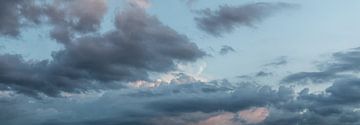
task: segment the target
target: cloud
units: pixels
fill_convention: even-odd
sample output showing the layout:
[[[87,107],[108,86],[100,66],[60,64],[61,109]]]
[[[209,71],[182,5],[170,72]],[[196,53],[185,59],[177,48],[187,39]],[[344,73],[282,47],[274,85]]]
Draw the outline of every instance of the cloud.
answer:
[[[149,0],[129,0],[127,1],[130,5],[130,6],[134,7],[138,7],[144,9],[146,9],[150,7],[151,5],[151,4]]]
[[[184,95],[179,95],[178,97],[166,98],[154,101],[149,103],[147,107],[164,113],[171,114],[175,112],[180,113],[185,113],[199,111],[208,113],[221,110],[230,112],[234,112],[245,109],[255,106],[265,106],[268,104],[273,103],[273,104],[288,100],[291,95],[292,91],[286,89],[288,88],[281,87],[279,91],[274,91],[268,86],[262,86],[258,87],[254,85],[243,85],[243,86],[232,89],[232,93],[228,94],[222,93],[229,89],[212,88],[215,90],[223,90],[221,91],[211,91],[212,93],[207,93],[203,95],[201,94],[197,94],[196,98],[195,98],[188,94]],[[221,107],[221,109],[218,108]]]
[[[228,54],[230,52],[235,52],[235,49],[230,46],[226,45],[223,45],[219,52],[219,54],[224,55]]]
[[[358,119],[360,112],[355,110],[359,100],[358,95],[358,79],[348,81],[339,81],[335,83],[322,93],[310,93],[308,88],[296,93],[293,89],[285,87],[273,88],[268,86],[245,83],[228,83],[221,81],[216,81],[201,83],[175,84],[163,84],[155,88],[147,89],[125,89],[121,91],[108,91],[103,94],[80,96],[69,96],[66,98],[46,98],[39,100],[16,94],[9,97],[2,98],[0,102],[1,107],[10,107],[19,111],[12,115],[11,119],[7,119],[10,115],[0,115],[0,118],[10,125],[15,125],[27,123],[37,125],[90,125],[94,124],[111,125],[125,125],[129,124],[142,125],[161,125],[165,124],[178,125],[211,125],[215,124],[254,125],[291,125],[304,124],[306,125],[317,124],[338,125],[336,124],[356,125],[360,123]],[[215,91],[204,91],[204,88],[210,88]],[[7,112],[6,108],[0,108],[1,112]],[[346,90],[351,94],[340,92]]]
[[[156,125],[161,124],[182,125],[241,125],[254,124],[261,123],[267,117],[268,111],[266,108],[262,107],[256,107],[248,109],[239,111],[240,112],[225,112],[221,111],[212,113],[204,113],[200,112],[186,113],[179,116],[171,116],[159,118],[155,118],[155,123]]]
[[[76,34],[84,34],[92,32],[96,32],[100,27],[101,21],[107,10],[107,0],[79,0],[73,1],[55,0],[47,2],[43,1],[25,0],[15,0],[11,1],[7,0],[0,3],[2,7],[1,6],[0,20],[1,18],[0,27],[0,34],[6,36],[17,37],[20,35],[22,28],[27,27],[30,25],[35,25],[37,26],[46,24],[50,24],[50,27],[53,27],[49,34],[54,39],[61,43],[66,43],[72,40]]]
[[[360,117],[360,112],[355,110],[358,108],[357,104],[360,98],[355,95],[358,87],[357,80],[353,80],[345,81],[338,81],[326,89],[326,91],[321,93],[310,93],[308,88],[306,88],[300,92],[298,97],[290,102],[274,107],[274,109],[271,109],[269,116],[261,125],[286,125],[309,124],[320,124],[333,125],[342,124],[355,125],[360,123],[360,122],[356,117]],[[348,94],[340,91],[351,91]]]
[[[102,19],[106,13],[107,9],[107,0],[85,0],[67,1],[55,0],[52,4],[44,5],[44,15],[49,19],[45,22],[52,24],[53,28],[50,32],[50,36],[54,39],[61,43],[67,44],[69,42],[73,39],[74,35],[78,34],[82,34],[92,32],[96,32],[100,27]]]
[[[270,72],[261,71],[255,74],[257,75],[254,76],[259,77],[264,77],[274,75]]]
[[[288,76],[283,79],[282,80],[281,82],[286,84],[287,83],[291,83],[308,84],[309,82],[318,83],[322,83],[333,79],[337,77],[335,74],[326,72],[298,72],[300,73],[295,73]]]
[[[277,58],[272,62],[268,63],[262,66],[279,66],[286,65],[288,62],[288,58],[286,56],[282,56]]]
[[[260,108],[253,108],[241,111],[238,113],[240,118],[244,120],[248,124],[254,124],[263,122],[267,117],[269,114],[269,110],[266,108],[262,107]]]
[[[202,81],[191,75],[182,73],[175,74],[173,79],[166,82],[153,80],[149,78],[153,73],[166,74],[176,70],[179,64],[197,61],[206,55],[196,44],[191,42],[188,37],[179,33],[162,23],[154,16],[147,14],[141,4],[127,8],[116,15],[114,21],[115,29],[104,33],[98,33],[102,18],[107,9],[106,2],[101,0],[55,1],[50,4],[37,5],[32,1],[15,0],[0,2],[0,19],[13,19],[13,22],[1,20],[0,29],[1,35],[16,37],[21,33],[21,29],[29,25],[48,24],[53,28],[49,34],[65,47],[61,50],[52,53],[52,60],[24,60],[21,55],[11,54],[0,54],[0,123],[8,125],[21,125],[25,124],[36,125],[133,125],[212,125],[216,124],[241,125],[359,125],[360,80],[357,76],[359,69],[359,48],[333,54],[333,60],[319,67],[319,71],[311,72],[302,72],[286,77],[283,82],[300,81],[304,79],[327,81],[330,85],[324,91],[313,93],[308,87],[297,93],[293,87],[260,85],[252,82],[232,82],[228,80]],[[133,83],[139,82],[145,86],[157,82],[153,87],[140,87],[116,89],[126,86],[128,82]],[[268,8],[268,4],[256,5],[244,5],[236,9],[254,7],[257,13],[257,6]],[[224,6],[217,12],[211,12],[215,14],[232,10],[230,6]],[[220,27],[235,27],[244,23],[234,23],[229,25],[220,23]],[[255,16],[244,18],[250,22],[264,18]],[[287,62],[279,58],[279,62],[269,63],[274,66],[281,65]],[[65,98],[54,98],[62,95]],[[259,72],[259,76],[266,74]],[[7,13],[15,11],[19,13]],[[14,27],[9,29],[7,25]]]
[[[165,85],[152,89],[139,90],[129,89],[125,89],[122,91],[109,91],[101,96],[85,97],[79,96],[64,98],[46,98],[39,100],[20,95],[15,95],[4,100],[17,104],[16,107],[23,111],[14,116],[14,118],[7,121],[11,125],[26,123],[37,125],[56,125],[60,124],[71,125],[81,125],[102,124],[106,125],[139,124],[161,125],[168,123],[183,125],[190,124],[203,124],[208,123],[205,119],[209,121],[216,121],[215,115],[222,117],[224,109],[228,109],[227,105],[219,105],[205,112],[188,106],[200,107],[193,103],[187,104],[183,106],[179,105],[182,110],[174,110],[170,112],[158,109],[158,107],[150,106],[157,102],[165,104],[171,101],[180,102],[184,96],[189,99],[193,98],[193,100],[197,99],[201,100],[208,99],[207,95],[212,95],[214,100],[224,101],[222,97],[233,98],[241,97],[236,101],[232,105],[245,105],[241,103],[248,103],[247,100],[256,105],[257,102],[262,103],[262,101],[256,101],[258,98],[251,99],[251,97],[244,100],[245,96],[256,92],[259,88],[261,92],[269,93],[262,87],[248,84],[249,88],[255,87],[246,91],[242,92],[242,90],[246,90],[247,88],[236,87],[231,89],[222,89],[224,86],[218,83],[218,85],[206,83],[190,83],[188,84],[177,84]],[[228,122],[240,123],[255,123],[260,122],[266,115],[265,109],[261,108],[255,108],[251,107],[233,108],[227,111],[233,118]],[[150,93],[161,93],[154,96],[139,96],[135,97],[128,94],[132,92],[142,92],[147,91]],[[210,87],[217,91],[203,91],[203,87]],[[229,93],[234,89],[242,89],[233,94]],[[204,102],[207,106],[214,105],[212,102]],[[177,91],[169,90],[169,87],[179,90]],[[274,89],[270,93],[278,93]],[[218,119],[220,123],[222,119]],[[277,98],[279,97],[269,97],[272,98]],[[20,100],[18,102],[13,100]],[[102,114],[100,117],[98,114]],[[5,106],[5,104],[0,105]],[[269,95],[276,96],[278,95]]]
[[[20,32],[21,28],[27,25],[34,24],[39,24],[41,15],[41,11],[40,7],[35,4],[35,1],[31,0],[4,0],[0,2],[0,35],[3,36],[7,36],[16,37],[20,35]]]
[[[257,22],[261,21],[272,14],[281,10],[294,7],[294,5],[286,3],[267,3],[257,2],[259,3],[254,3],[237,6],[233,6],[225,5],[220,6],[218,10],[214,11],[215,10],[205,9],[199,12],[200,16],[196,17],[195,20],[197,22],[197,26],[202,30],[211,35],[219,37],[226,33],[230,33],[235,29],[241,26],[253,26]]]
[[[122,12],[118,13],[115,20],[116,30],[110,31],[103,34],[85,35],[64,43],[64,49],[53,53],[52,60],[34,61],[26,61],[22,59],[21,55],[1,55],[0,63],[3,63],[0,67],[0,85],[5,90],[12,90],[21,93],[33,96],[37,96],[43,94],[50,96],[59,96],[60,92],[81,93],[90,90],[97,90],[121,87],[122,83],[131,81],[142,80],[148,80],[149,73],[155,72],[158,73],[165,73],[176,69],[177,63],[181,63],[192,62],[203,57],[206,53],[201,50],[185,36],[162,24],[156,17],[148,15],[143,9],[137,8],[130,8]],[[80,27],[91,27],[98,24],[97,19],[103,14],[88,14],[81,12],[74,12],[70,11],[72,16],[78,17],[80,22],[72,25],[75,31],[82,31],[87,32],[95,29],[84,29]],[[91,23],[80,23],[83,17],[86,21],[90,19]],[[91,5],[99,2],[97,1],[88,1]],[[76,2],[75,7],[80,5]]]
[[[325,62],[318,66],[319,70],[320,71],[304,72],[300,72],[291,74],[283,79],[283,83],[301,83],[305,84],[310,83],[323,83],[336,80],[338,79],[342,79],[356,77],[356,75],[360,70],[360,56],[359,58],[360,52],[360,48],[356,48],[346,51],[333,53],[330,60],[327,61],[329,62]]]
[[[234,113],[225,112],[227,113],[218,114],[220,115],[213,116],[203,121],[201,121],[197,124],[195,125],[235,125],[235,122],[234,124],[232,119],[236,116],[235,115]]]

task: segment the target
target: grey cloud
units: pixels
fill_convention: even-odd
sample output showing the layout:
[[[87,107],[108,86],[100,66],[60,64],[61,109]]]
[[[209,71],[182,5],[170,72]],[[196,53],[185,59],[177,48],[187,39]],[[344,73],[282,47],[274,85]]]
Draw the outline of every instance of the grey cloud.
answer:
[[[272,62],[268,63],[262,66],[282,66],[288,64],[288,58],[286,56],[283,56],[279,57]]]
[[[228,54],[230,52],[235,52],[235,49],[230,46],[226,45],[223,45],[220,50],[219,53],[219,54],[224,55]]]
[[[23,123],[27,123],[35,125],[58,125],[62,124],[67,125],[86,125],[99,124],[110,125],[135,124],[160,125],[163,117],[182,116],[188,113],[190,115],[197,112],[203,114],[202,117],[195,116],[190,119],[184,118],[184,123],[195,122],[212,115],[205,115],[216,113],[223,110],[236,112],[254,106],[269,105],[284,102],[292,97],[292,90],[285,88],[280,88],[280,90],[275,90],[265,86],[246,84],[224,90],[222,83],[215,84],[207,83],[191,83],[187,84],[180,84],[164,85],[158,88],[151,89],[147,90],[152,93],[164,93],[158,96],[137,97],[129,96],[128,93],[138,91],[133,89],[127,89],[123,91],[108,92],[104,95],[100,97],[95,97],[85,98],[78,97],[73,100],[68,98],[56,98],[58,99],[46,98],[39,100],[33,99],[25,96],[17,95],[11,98],[21,100],[16,107],[20,108],[24,111],[16,115],[20,116],[8,121],[9,125],[17,125]],[[203,87],[210,87],[218,91],[203,91]],[[167,91],[169,87],[183,91],[179,92]],[[170,110],[166,105],[170,103],[171,106],[177,106],[175,110]],[[35,115],[27,115],[28,112]],[[235,101],[227,100],[231,98]],[[200,103],[204,105],[195,105]],[[237,91],[233,93],[230,91]],[[208,97],[210,94],[212,98]],[[181,102],[184,101],[189,103]]]
[[[307,100],[311,100],[311,101],[320,103],[322,105],[329,105],[348,104],[357,104],[360,100],[359,92],[360,88],[360,80],[356,78],[351,78],[353,79],[344,79],[335,81],[332,86],[328,87],[325,91],[325,93],[316,95],[317,94],[306,94],[309,93],[305,91],[303,95],[301,97]]]
[[[360,70],[360,55],[360,48],[355,48],[347,51],[334,53],[329,61],[322,64],[318,66],[319,70],[320,71],[310,72],[300,72],[292,74],[291,74],[283,79],[283,83],[310,83],[308,82],[317,83],[321,83],[325,82],[332,81],[339,79],[349,78],[356,77],[354,74],[358,73]]]
[[[77,0],[73,1],[63,0],[55,0],[47,2],[43,1],[25,0],[4,0],[0,3],[1,7],[0,18],[0,34],[2,35],[16,37],[20,35],[22,28],[23,28],[29,25],[51,24],[49,25],[53,28],[49,35],[56,40],[62,43],[67,43],[72,39],[74,35],[79,34],[83,34],[91,32],[96,32],[100,27],[101,21],[107,10],[107,5],[106,0]]]
[[[222,93],[208,93],[204,95],[197,95],[196,98],[190,96],[184,95],[180,95],[176,97],[160,99],[150,103],[147,107],[150,108],[150,107],[159,111],[164,112],[169,114],[178,113],[184,113],[200,111],[203,112],[213,112],[221,110],[233,112],[248,108],[255,106],[266,106],[269,104],[274,104],[278,103],[285,102],[291,98],[292,91],[287,89],[288,88],[281,87],[279,91],[276,91],[267,86],[259,87],[252,85],[248,84],[235,88],[231,94],[225,94],[220,91]]]
[[[350,111],[345,111],[342,113],[331,115],[326,116],[318,114],[312,111],[310,111],[300,114],[302,113],[295,113],[290,111],[286,111],[279,109],[271,109],[269,117],[262,123],[258,125],[337,125],[341,124],[350,125],[355,125],[359,124],[359,120],[354,119],[354,117],[358,117],[360,113],[356,112]],[[347,119],[346,120],[346,121],[343,120]]]
[[[299,95],[296,99],[292,100],[287,103],[283,103],[279,105],[275,105],[274,107],[271,107],[270,113],[268,118],[262,123],[260,125],[312,125],[316,124],[323,125],[336,125],[341,124],[352,125],[356,125],[360,123],[360,121],[354,117],[360,117],[360,112],[353,110],[359,107],[355,104],[357,104],[358,100],[359,99],[350,97],[355,100],[351,101],[347,99],[339,99],[337,94],[330,90],[330,88],[337,88],[337,85],[333,85],[333,86],[327,89],[326,92],[318,94],[309,93],[309,89],[304,89]],[[352,87],[351,85],[343,85],[345,88]],[[334,84],[339,84],[338,82]]]
[[[56,0],[51,4],[49,4],[44,7],[44,14],[48,19],[48,23],[52,24],[54,28],[50,33],[50,36],[56,40],[62,43],[66,43],[70,42],[74,35],[79,34],[83,34],[91,32],[96,32],[100,27],[102,19],[105,14],[107,10],[107,4],[106,0],[86,0],[64,1]]]
[[[254,76],[259,77],[264,77],[274,75],[270,72],[261,71],[255,74],[257,75]]]
[[[338,76],[332,73],[326,72],[301,72],[293,74],[292,74],[284,78],[281,82],[285,84],[290,83],[294,83],[307,84],[311,82],[314,83],[321,83],[326,82],[338,77]]]
[[[46,98],[43,100],[35,100],[24,96],[12,97],[22,101],[16,103],[16,108],[24,110],[11,119],[7,121],[11,125],[18,125],[16,121],[22,121],[25,123],[31,123],[35,125],[91,125],[95,124],[114,125],[132,124],[145,125],[161,125],[166,124],[185,125],[198,122],[222,112],[236,112],[254,107],[265,107],[269,110],[270,114],[263,122],[255,125],[298,125],[296,124],[309,125],[319,124],[334,125],[342,124],[349,125],[355,125],[359,124],[358,116],[360,116],[360,112],[352,111],[358,106],[356,100],[360,101],[357,96],[358,80],[355,79],[350,81],[340,81],[336,82],[323,93],[316,94],[310,93],[308,89],[305,89],[299,93],[295,93],[293,89],[285,87],[276,88],[272,88],[268,86],[244,83],[237,83],[230,87],[226,81],[216,81],[199,83],[177,84],[163,84],[156,88],[143,90],[131,89],[126,89],[123,91],[109,91],[100,97],[81,97],[56,99]],[[157,96],[134,96],[128,93],[145,93],[152,93]],[[211,88],[218,91],[203,91],[203,88]],[[346,90],[351,93],[349,94],[339,92]],[[37,115],[25,115],[29,113]],[[2,106],[6,103],[0,103]],[[32,101],[32,103],[24,103]]]
[[[30,24],[36,24],[40,23],[41,11],[40,7],[37,6],[33,0],[2,0],[0,3],[0,35],[7,36],[15,37],[19,36],[21,31],[20,31],[23,26]]]
[[[240,26],[253,26],[254,23],[262,21],[265,18],[276,12],[277,12],[286,8],[292,8],[294,5],[286,3],[267,3],[257,2],[259,3],[254,3],[237,6],[232,6],[226,5],[220,6],[218,10],[214,11],[215,10],[205,9],[200,11],[200,16],[195,18],[196,21],[199,28],[209,34],[215,36],[221,36],[225,33],[229,33]]]
[[[147,80],[150,72],[165,73],[175,69],[177,63],[188,62],[195,61],[206,54],[200,49],[185,36],[180,34],[163,24],[153,16],[147,15],[144,10],[137,8],[131,8],[118,14],[115,23],[118,29],[99,35],[87,35],[74,40],[66,44],[64,49],[53,53],[51,61],[25,62],[20,55],[4,55],[0,57],[1,66],[0,84],[7,90],[12,90],[21,93],[34,96],[38,96],[38,94],[44,94],[50,96],[57,96],[62,92],[80,93],[89,90],[96,90],[113,88],[123,82],[138,80]]]
[[[324,91],[320,93],[310,93],[308,87],[298,93],[298,97],[288,103],[281,104],[276,106],[269,118],[264,122],[264,125],[283,125],[295,125],[299,124],[306,125],[318,124],[335,125],[342,124],[351,125],[355,125],[360,123],[360,121],[354,117],[360,117],[360,112],[353,110],[359,108],[358,104],[360,100],[359,93],[359,78],[345,78],[347,79],[337,80],[329,87]]]

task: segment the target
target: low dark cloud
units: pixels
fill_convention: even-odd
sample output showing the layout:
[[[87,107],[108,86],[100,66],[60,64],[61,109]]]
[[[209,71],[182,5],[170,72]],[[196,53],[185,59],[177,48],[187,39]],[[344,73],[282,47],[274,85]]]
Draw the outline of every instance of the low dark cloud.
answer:
[[[164,84],[152,89],[126,89],[123,91],[110,91],[99,97],[72,97],[54,100],[50,98],[42,100],[36,100],[23,96],[18,95],[4,100],[0,104],[6,106],[14,105],[16,109],[24,111],[18,112],[5,122],[11,125],[17,125],[18,121],[27,122],[36,125],[90,125],[94,124],[115,125],[135,124],[142,125],[160,125],[165,124],[186,125],[191,124],[198,125],[205,120],[219,115],[218,120],[227,120],[220,115],[229,114],[244,111],[258,107],[264,107],[269,114],[264,120],[257,123],[251,123],[251,125],[293,125],[302,124],[307,125],[320,124],[335,125],[339,124],[352,125],[356,125],[360,122],[357,118],[360,116],[360,112],[353,109],[358,108],[359,96],[359,79],[352,79],[354,80],[337,81],[321,93],[311,93],[307,87],[297,94],[292,88],[285,87],[273,88],[269,86],[259,85],[252,83],[234,83],[225,81],[200,82],[179,84],[177,83]],[[204,91],[205,88],[211,89],[216,91]],[[261,117],[256,115],[254,118]],[[18,102],[13,100],[22,100]],[[3,116],[4,119],[9,116]]]
[[[360,122],[356,117],[360,117],[360,112],[355,110],[360,107],[357,105],[359,101],[359,96],[355,95],[358,93],[359,85],[359,79],[348,79],[344,80],[340,80],[335,82],[323,92],[317,94],[309,92],[308,87],[300,92],[298,97],[290,102],[279,106],[274,110],[268,119],[264,121],[264,125],[276,125],[280,124],[289,125],[293,125],[302,124],[307,125],[318,124],[335,125],[339,124],[354,125],[359,124]]]
[[[209,34],[215,36],[222,36],[223,34],[232,32],[235,29],[241,26],[252,26],[256,23],[261,21],[265,18],[273,14],[274,13],[284,9],[294,7],[294,5],[286,3],[267,3],[257,2],[259,3],[254,3],[237,6],[233,6],[225,5],[220,6],[218,10],[214,10],[206,9],[200,11],[199,14],[200,16],[195,18],[196,21],[199,28]]]
[[[260,107],[270,104],[285,102],[288,100],[291,95],[292,91],[285,88],[280,88],[280,90],[276,91],[267,86],[262,87],[258,87],[253,85],[246,85],[233,89],[234,92],[230,94],[225,94],[222,92],[216,93],[216,92],[212,94],[208,93],[205,95],[200,95],[198,94],[196,98],[189,96],[185,95],[181,95],[175,98],[167,98],[158,100],[150,103],[147,107],[150,108],[150,107],[159,111],[170,114],[177,113],[186,113],[199,111],[202,112],[215,112],[221,110],[227,111],[234,112],[256,106]]]
[[[179,84],[173,83],[169,85],[164,84],[157,88],[143,90],[139,91],[135,89],[115,92],[109,92],[101,97],[82,99],[78,97],[73,100],[64,98],[62,99],[56,99],[46,98],[42,100],[36,100],[23,96],[18,95],[10,98],[15,98],[22,100],[17,107],[22,107],[24,111],[17,114],[19,117],[15,117],[7,122],[11,125],[17,125],[17,123],[27,122],[36,125],[57,125],[61,124],[70,125],[90,125],[95,124],[114,125],[137,124],[158,125],[163,124],[167,121],[169,117],[183,117],[184,123],[195,123],[222,111],[236,112],[250,108],[254,106],[266,106],[271,104],[286,103],[292,96],[293,91],[288,88],[282,87],[277,90],[273,89],[268,86],[264,86],[249,84],[243,84],[229,88],[226,84],[218,81],[210,83],[195,83]],[[137,96],[135,99],[133,95],[128,94],[129,92],[138,93],[136,92],[144,93],[145,90],[148,93],[160,93],[155,96]],[[204,88],[210,88],[217,91],[204,91]],[[186,114],[192,115],[192,119],[185,118]],[[37,115],[25,115],[28,113],[33,113]],[[102,114],[100,117],[98,114]]]
[[[50,32],[50,36],[54,39],[61,43],[67,44],[69,42],[73,39],[74,35],[95,32],[100,28],[101,22],[103,18],[107,11],[107,0],[84,0],[66,1],[62,1],[56,0],[53,3],[45,5],[44,9],[44,15],[48,18],[47,23],[51,24],[53,28]]]

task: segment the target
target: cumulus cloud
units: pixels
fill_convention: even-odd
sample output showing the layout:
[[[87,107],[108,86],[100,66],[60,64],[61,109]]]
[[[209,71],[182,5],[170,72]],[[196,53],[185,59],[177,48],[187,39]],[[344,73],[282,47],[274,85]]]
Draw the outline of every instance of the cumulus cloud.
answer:
[[[89,90],[96,90],[108,88],[113,88],[122,82],[126,82],[138,80],[148,80],[149,73],[154,72],[161,73],[165,73],[176,69],[176,64],[178,63],[195,61],[206,54],[201,50],[185,36],[162,24],[156,17],[148,15],[142,8],[132,7],[117,14],[115,21],[116,30],[107,32],[103,34],[87,35],[74,39],[66,38],[70,35],[66,33],[58,37],[62,39],[71,41],[64,42],[64,49],[53,53],[52,60],[34,61],[29,62],[22,59],[21,55],[1,55],[0,63],[2,63],[0,70],[0,84],[4,90],[12,90],[21,93],[36,96],[40,93],[50,96],[58,96],[60,92],[80,93]],[[70,13],[59,11],[63,13],[59,13],[56,7],[54,11],[46,11],[57,13],[50,18],[56,27],[60,24],[65,24],[66,26],[60,28],[60,30],[72,28],[69,32],[86,32],[96,30],[97,27],[105,9],[103,1],[94,0],[86,1],[62,1],[58,4],[66,4],[64,2],[70,2],[65,6],[72,8],[67,10]],[[78,18],[76,22],[71,21],[70,26],[66,16],[74,17]],[[93,9],[100,12],[92,13],[93,10],[89,11],[85,9]],[[83,7],[84,4],[89,6]]]
[[[67,43],[71,41],[76,34],[82,34],[97,31],[100,27],[101,21],[107,10],[107,0],[84,0],[66,1],[56,0],[51,4],[49,4],[44,7],[44,14],[48,19],[48,23],[52,24],[53,28],[49,35],[56,40],[61,43]]]
[[[16,37],[20,35],[21,29],[23,27],[29,24],[36,24],[40,23],[41,11],[40,7],[36,5],[35,1],[31,0],[4,0],[0,2],[0,35],[3,36],[9,36]]]
[[[274,13],[287,8],[292,8],[294,5],[286,3],[267,3],[257,2],[259,3],[254,3],[237,6],[233,6],[225,5],[220,6],[218,10],[214,10],[206,9],[200,11],[199,16],[195,18],[196,23],[200,29],[211,35],[219,37],[226,33],[229,33],[240,26],[253,26],[254,23],[262,21],[265,18],[273,14]]]

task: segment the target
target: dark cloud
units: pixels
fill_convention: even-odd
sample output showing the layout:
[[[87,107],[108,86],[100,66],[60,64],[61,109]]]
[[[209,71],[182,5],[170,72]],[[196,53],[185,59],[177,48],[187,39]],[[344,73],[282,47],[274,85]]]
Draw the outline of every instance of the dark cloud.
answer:
[[[351,125],[355,125],[360,123],[360,121],[354,117],[360,117],[360,112],[355,110],[358,108],[359,96],[357,96],[359,87],[359,79],[354,79],[350,80],[341,80],[337,81],[323,92],[318,94],[310,93],[308,88],[301,91],[296,99],[284,104],[276,106],[276,109],[271,111],[270,117],[262,124],[267,125],[293,125],[302,124],[307,125],[318,124],[335,125],[342,124]]]
[[[73,40],[65,44],[64,49],[53,53],[51,62],[49,60],[28,62],[23,60],[20,55],[4,55],[0,56],[0,63],[3,63],[0,67],[0,84],[7,90],[12,90],[21,93],[36,96],[40,93],[50,96],[58,96],[60,92],[68,92],[79,93],[88,90],[95,90],[109,88],[114,88],[114,84],[137,80],[147,80],[149,73],[152,72],[165,73],[175,69],[177,63],[188,62],[195,61],[206,54],[200,49],[185,36],[180,34],[168,27],[164,25],[154,16],[147,15],[143,9],[134,7],[117,14],[115,24],[117,29],[100,35],[87,35]],[[79,23],[77,26],[86,24]]]
[[[59,42],[66,43],[70,41],[75,35],[80,34],[84,34],[92,32],[96,32],[100,27],[101,21],[107,10],[107,5],[106,0],[78,0],[72,1],[66,0],[55,0],[47,2],[42,1],[26,0],[4,0],[0,3],[1,7],[0,18],[1,19],[0,26],[0,34],[2,35],[16,37],[20,34],[23,27],[27,27],[29,25],[49,24],[53,28],[50,33],[50,36]]]
[[[65,98],[61,99],[56,99],[46,98],[42,100],[36,100],[22,96],[17,96],[11,97],[22,100],[17,107],[25,108],[17,115],[24,115],[28,113],[33,113],[36,115],[28,115],[14,118],[9,120],[10,125],[18,125],[15,123],[28,123],[36,125],[58,125],[62,124],[67,125],[83,125],[102,124],[106,125],[139,124],[155,125],[164,124],[167,117],[183,117],[184,123],[196,122],[208,117],[215,113],[223,111],[229,111],[236,112],[240,110],[247,109],[253,106],[260,106],[287,102],[292,96],[292,90],[283,87],[278,90],[272,89],[268,86],[264,86],[248,84],[244,84],[231,88],[223,89],[226,84],[222,83],[212,84],[214,83],[190,83],[186,84],[179,84],[163,85],[157,88],[139,91],[139,92],[148,91],[148,93],[162,93],[156,96],[142,96],[144,97],[128,95],[129,92],[136,92],[139,90],[129,89],[122,91],[118,91],[114,93],[109,92],[101,97],[93,99],[91,98],[86,99],[76,98],[73,100]],[[204,91],[204,88],[211,88],[217,91]],[[186,118],[182,115],[189,116],[193,116],[190,118]],[[176,92],[168,88],[178,89]],[[198,116],[196,112],[199,112],[201,117]],[[169,108],[175,106],[177,108]],[[102,114],[100,117],[98,114]]]
[[[320,103],[322,105],[329,105],[348,104],[357,104],[360,100],[359,92],[360,86],[360,80],[356,78],[352,78],[354,79],[344,79],[335,81],[332,85],[325,90],[325,93],[316,95],[312,94],[307,94],[309,92],[307,91],[302,92],[306,94],[303,94],[302,98],[316,102]]]
[[[335,74],[327,72],[301,72],[293,74],[292,74],[284,78],[281,82],[286,84],[287,83],[294,83],[307,84],[311,82],[314,83],[323,83],[333,79],[337,77],[339,77],[335,75]]]
[[[35,1],[31,0],[3,0],[1,1],[0,2],[0,35],[5,36],[7,36],[16,37],[20,35],[21,29],[23,27],[30,24],[36,24],[40,23],[41,11],[40,7],[36,5]]]
[[[276,91],[267,86],[262,87],[258,87],[253,85],[245,85],[235,89],[231,94],[224,94],[223,92],[217,93],[216,92],[212,94],[208,93],[205,95],[200,95],[198,94],[195,98],[190,96],[184,95],[179,95],[178,97],[166,98],[155,101],[150,103],[147,107],[150,108],[150,107],[157,110],[168,114],[181,113],[194,112],[198,111],[205,112],[213,112],[221,110],[226,111],[234,112],[245,109],[255,106],[265,106],[269,104],[273,104],[277,103],[286,102],[291,95],[292,91],[285,88],[280,88],[280,90]]]
[[[338,79],[357,77],[353,75],[357,73],[360,71],[360,48],[355,48],[348,51],[334,53],[329,61],[322,64],[318,66],[318,67],[320,71],[308,72],[301,72],[292,74],[288,76],[283,79],[283,83],[310,83],[308,82],[317,83],[322,83],[335,80]]]
[[[340,124],[355,125],[360,123],[358,119],[353,117],[360,117],[360,112],[355,110],[359,108],[358,104],[360,100],[359,94],[360,82],[357,76],[358,71],[359,52],[359,48],[355,48],[347,51],[334,53],[329,61],[318,65],[319,71],[309,72],[301,72],[289,75],[282,80],[282,83],[286,84],[291,83],[299,83],[303,84],[312,83],[317,84],[322,83],[331,84],[325,90],[319,93],[311,93],[310,89],[306,88],[300,92],[296,100],[283,106],[278,108],[284,110],[281,112],[286,112],[293,115],[292,120],[287,121],[282,118],[274,118],[274,124],[280,120],[284,120],[284,124],[291,124],[295,121],[300,124],[320,124],[335,125]],[[294,111],[302,111],[302,114],[291,114]]]
[[[274,75],[270,72],[261,71],[255,74],[257,75],[254,76],[259,77],[264,77]]]
[[[360,116],[360,112],[353,110],[358,108],[359,96],[359,79],[352,79],[354,80],[338,81],[321,93],[311,93],[307,88],[296,94],[293,89],[286,87],[273,88],[269,86],[259,85],[252,83],[233,83],[226,81],[199,82],[178,84],[179,83],[162,84],[156,88],[148,89],[125,89],[122,91],[110,91],[99,97],[89,97],[83,96],[58,99],[45,98],[44,100],[36,100],[23,96],[15,96],[10,100],[5,100],[0,104],[5,106],[11,106],[20,111],[5,121],[11,125],[17,125],[23,123],[28,123],[36,125],[94,125],[98,124],[111,125],[124,125],[128,124],[143,125],[161,125],[166,124],[185,125],[192,124],[196,125],[205,119],[226,113],[234,113],[257,107],[265,107],[270,113],[263,122],[252,124],[250,125],[295,125],[299,124],[306,125],[320,124],[333,125],[341,124],[350,125],[356,125],[360,122],[357,118]],[[216,91],[204,91],[204,88],[210,88]],[[6,109],[0,108],[5,113]],[[350,93],[345,93],[341,91],[347,91]],[[22,100],[18,102],[13,100]]]
[[[288,58],[286,56],[282,56],[276,59],[272,62],[268,63],[262,66],[282,66],[288,64]]]
[[[290,8],[294,6],[294,5],[286,3],[265,3],[257,2],[259,3],[254,3],[238,6],[234,6],[224,5],[220,6],[218,10],[214,11],[209,9],[205,9],[200,11],[200,16],[195,18],[197,22],[198,27],[205,32],[214,36],[221,36],[225,33],[230,33],[236,28],[243,25],[248,26],[253,26],[255,22],[259,22],[265,18],[278,11],[286,8]]]
[[[84,34],[92,32],[96,32],[100,27],[102,19],[106,13],[107,9],[107,0],[86,0],[64,1],[56,0],[51,4],[47,4],[44,8],[44,14],[48,19],[48,23],[50,23],[53,27],[52,31],[50,32],[50,36],[59,42],[66,44],[72,40],[75,34]]]
[[[228,54],[230,52],[235,52],[235,49],[230,46],[226,45],[223,45],[220,50],[219,53],[219,54],[224,55]]]

